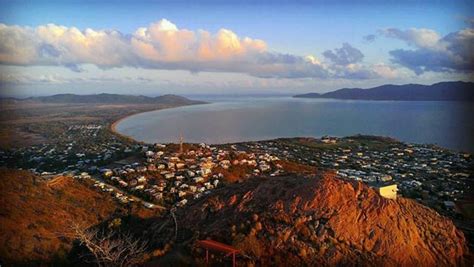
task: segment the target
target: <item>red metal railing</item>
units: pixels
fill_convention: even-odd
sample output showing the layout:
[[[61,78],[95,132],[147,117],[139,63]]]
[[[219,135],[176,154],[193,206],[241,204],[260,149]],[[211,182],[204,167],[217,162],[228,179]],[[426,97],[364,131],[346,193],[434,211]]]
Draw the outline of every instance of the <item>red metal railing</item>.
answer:
[[[209,250],[217,251],[226,253],[225,257],[232,255],[232,259],[233,265],[231,266],[235,267],[236,265],[236,254],[240,252],[239,250],[233,247],[216,241],[210,240],[199,240],[195,243],[200,247],[206,249],[206,264],[210,263],[209,262]]]

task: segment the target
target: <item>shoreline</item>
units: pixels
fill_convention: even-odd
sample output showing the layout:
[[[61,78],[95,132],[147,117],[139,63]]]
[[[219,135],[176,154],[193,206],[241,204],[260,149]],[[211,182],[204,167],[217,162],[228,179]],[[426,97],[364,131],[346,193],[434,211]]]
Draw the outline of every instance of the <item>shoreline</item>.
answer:
[[[115,120],[108,124],[108,130],[113,134],[119,137],[119,138],[123,138],[130,142],[135,143],[143,144],[146,142],[140,141],[135,139],[130,136],[120,133],[116,128],[117,125],[122,121],[132,116],[148,112],[158,111],[163,110],[176,108],[195,105],[208,104],[208,102],[203,102],[201,103],[187,104],[175,106],[161,108],[157,108],[148,110],[141,111],[134,113],[126,115]]]
[[[188,106],[190,105],[181,105],[183,106],[178,106],[161,108],[142,111],[130,114],[122,117],[116,120],[109,124],[108,129],[114,134],[120,138],[122,138],[132,143],[142,144],[146,144],[146,142],[137,140],[130,136],[120,133],[116,128],[119,123],[126,119],[130,117],[138,114],[156,111],[181,107]],[[383,137],[392,139],[398,142],[407,144],[426,145],[432,146],[436,147],[440,149],[452,151],[458,153],[474,153],[474,152],[467,149],[459,149],[451,148],[433,143],[420,143],[404,141],[399,139],[392,136],[375,135],[358,133],[358,134],[339,136],[334,135],[330,137],[345,138],[352,137],[358,135],[376,137]],[[320,138],[324,136],[287,136],[275,137],[253,140],[245,140],[232,142],[216,143],[210,143],[210,145],[227,145],[243,143],[250,142],[258,142],[275,140],[282,139],[305,138]],[[195,104],[189,104],[192,105],[197,105]]]
[[[143,113],[145,112],[137,112],[139,113],[135,113],[127,115],[116,120],[109,124],[108,128],[111,133],[119,137],[119,138],[123,138],[130,142],[141,143],[143,143],[131,137],[132,136],[125,135],[119,132],[116,128],[117,125],[122,121],[132,116],[138,114]],[[160,110],[162,109],[158,109],[156,110]],[[150,110],[153,111],[155,110]],[[149,111],[144,111],[147,112]]]

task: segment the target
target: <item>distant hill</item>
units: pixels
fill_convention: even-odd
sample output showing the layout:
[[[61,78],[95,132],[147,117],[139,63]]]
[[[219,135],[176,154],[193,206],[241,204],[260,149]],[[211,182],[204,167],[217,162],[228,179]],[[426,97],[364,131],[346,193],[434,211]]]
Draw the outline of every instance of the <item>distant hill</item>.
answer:
[[[112,94],[103,93],[101,94],[86,95],[66,94],[60,94],[49,96],[35,97],[31,97],[24,100],[44,102],[42,103],[92,103],[115,104],[172,104],[174,105],[178,104],[183,105],[204,103],[204,102],[192,100],[181,96],[173,95],[169,94],[156,97],[151,97],[143,96]]]
[[[293,97],[302,98],[327,98],[342,99],[365,100],[391,100],[414,101],[474,101],[474,83],[470,82],[442,82],[431,85],[410,84],[402,85],[384,85],[368,89],[352,88],[346,88],[322,94],[315,93],[311,93],[296,95]]]

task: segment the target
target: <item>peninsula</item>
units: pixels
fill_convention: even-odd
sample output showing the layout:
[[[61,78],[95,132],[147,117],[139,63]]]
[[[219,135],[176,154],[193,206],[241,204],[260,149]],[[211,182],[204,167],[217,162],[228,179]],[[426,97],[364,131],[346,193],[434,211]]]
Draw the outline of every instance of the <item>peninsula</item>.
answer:
[[[340,99],[363,100],[383,100],[406,101],[474,101],[474,83],[468,82],[457,81],[455,82],[442,82],[431,85],[412,84],[400,85],[393,85],[389,84],[366,89],[356,88],[345,88],[330,92],[319,94],[321,93],[311,93],[295,95],[294,98],[325,98]]]

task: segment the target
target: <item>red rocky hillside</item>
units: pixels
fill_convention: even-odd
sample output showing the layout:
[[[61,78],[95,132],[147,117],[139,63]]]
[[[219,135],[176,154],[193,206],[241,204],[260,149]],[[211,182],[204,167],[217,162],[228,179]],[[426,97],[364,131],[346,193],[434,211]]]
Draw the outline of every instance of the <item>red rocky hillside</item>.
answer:
[[[254,178],[239,184],[234,184],[217,190],[211,195],[192,204],[180,212],[180,223],[197,234],[196,238],[203,239],[208,238],[235,246],[241,250],[245,256],[239,258],[239,263],[246,263],[269,266],[337,265],[392,266],[450,266],[463,264],[463,255],[468,254],[465,238],[450,220],[430,209],[408,199],[389,200],[380,196],[372,189],[361,183],[354,183],[337,179],[330,173],[324,176],[308,178],[290,177]],[[198,258],[204,256],[203,251],[196,248],[193,255]]]

